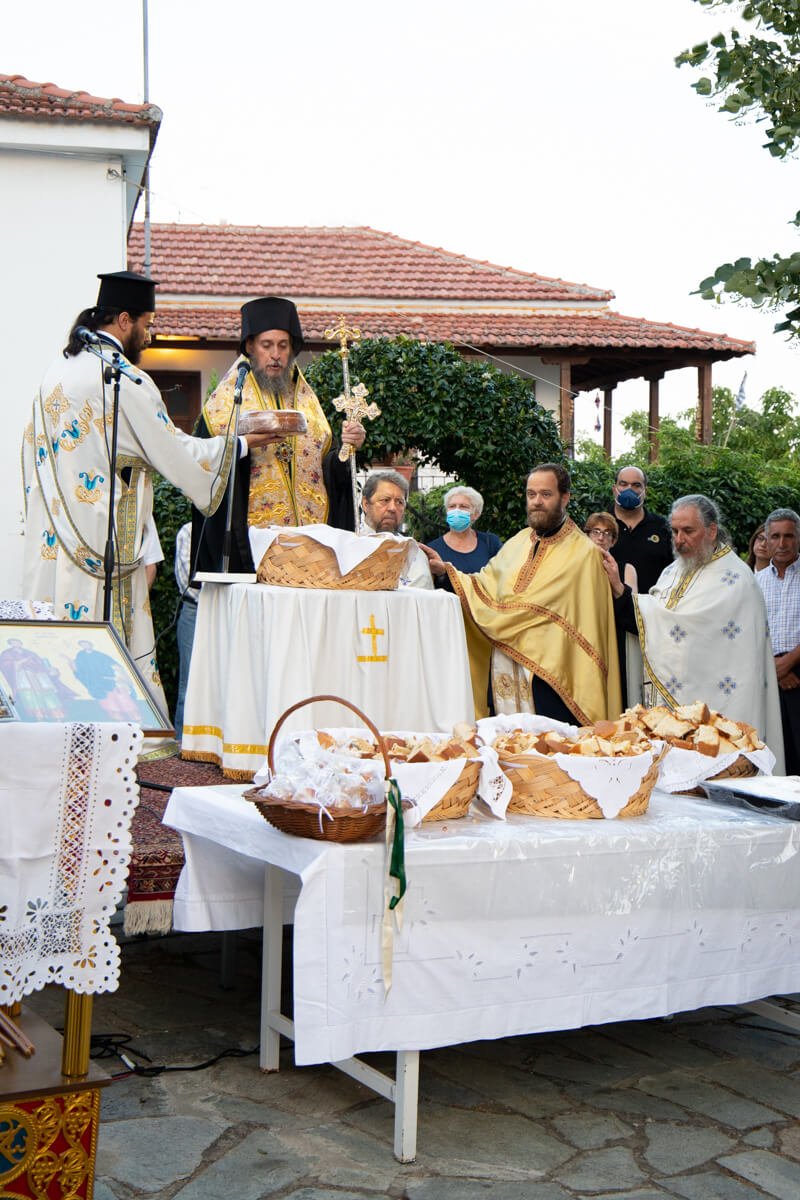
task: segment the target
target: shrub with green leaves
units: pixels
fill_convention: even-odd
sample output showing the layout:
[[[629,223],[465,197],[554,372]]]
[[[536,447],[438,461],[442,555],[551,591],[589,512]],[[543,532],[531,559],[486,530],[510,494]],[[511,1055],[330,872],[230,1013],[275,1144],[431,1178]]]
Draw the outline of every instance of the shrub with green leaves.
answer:
[[[368,339],[350,351],[350,371],[353,382],[360,381],[369,389],[369,398],[382,410],[379,419],[365,422],[368,436],[358,459],[361,465],[415,449],[422,464],[437,464],[445,474],[454,476],[480,491],[486,503],[480,525],[506,539],[525,524],[524,480],[531,467],[540,461],[561,461],[563,452],[553,416],[537,403],[530,383],[482,361],[465,361],[450,344],[400,339]],[[342,393],[341,361],[337,351],[329,351],[303,369],[335,430],[341,427],[341,415],[333,408],[332,400]],[[436,533],[443,529],[440,516]]]

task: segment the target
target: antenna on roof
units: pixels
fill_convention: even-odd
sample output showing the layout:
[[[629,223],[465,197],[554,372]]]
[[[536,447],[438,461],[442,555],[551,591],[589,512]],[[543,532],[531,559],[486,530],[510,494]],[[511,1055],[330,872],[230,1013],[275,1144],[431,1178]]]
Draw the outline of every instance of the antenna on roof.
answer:
[[[150,216],[150,159],[148,155],[144,176],[145,209],[144,218],[144,257],[143,272],[147,277],[151,276],[151,239]],[[148,27],[148,0],[142,0],[143,54],[143,79],[144,103],[149,104],[149,50]]]

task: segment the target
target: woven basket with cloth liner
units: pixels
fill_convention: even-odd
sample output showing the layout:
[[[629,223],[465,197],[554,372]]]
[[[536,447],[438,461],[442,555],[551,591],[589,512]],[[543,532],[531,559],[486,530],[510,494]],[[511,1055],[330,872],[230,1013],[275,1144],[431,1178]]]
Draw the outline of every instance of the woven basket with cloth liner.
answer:
[[[386,823],[386,800],[366,805],[362,808],[327,808],[323,811],[319,805],[302,801],[276,799],[264,796],[257,787],[243,793],[244,798],[254,804],[260,814],[266,821],[282,831],[297,836],[344,843],[370,840],[384,831]],[[331,701],[347,707],[364,722],[375,738],[384,763],[386,781],[391,778],[391,766],[381,734],[369,718],[352,703],[340,697],[331,695],[317,695],[294,704],[283,713],[273,728],[268,745],[268,766],[274,774],[274,753],[277,736],[284,723],[292,713],[305,706],[316,702]]]
[[[501,755],[501,766],[512,783],[512,796],[506,811],[550,818],[571,819],[603,819],[604,815],[599,803],[562,769],[553,758],[543,755],[522,753]],[[618,813],[619,817],[641,816],[647,810],[651,793],[656,782],[663,750],[653,761],[638,787],[628,799],[624,807]]]
[[[429,822],[459,819],[465,816],[477,792],[482,763],[479,759],[466,759],[458,777],[437,803],[423,816],[422,821]],[[410,735],[405,735],[387,732],[382,735],[390,748],[394,740],[402,740]],[[401,762],[405,767],[415,767],[415,763]]]
[[[744,755],[740,755],[732,764],[722,771],[708,777],[708,781],[717,781],[731,779],[756,777],[759,773],[758,768],[748,759]],[[686,789],[683,794],[692,796],[705,797],[706,794],[701,784],[695,787]]]
[[[431,810],[423,816],[423,821],[441,821],[458,819],[465,816],[477,791],[481,768],[481,761],[471,759],[466,761],[457,780]]]
[[[258,565],[257,578],[259,582],[272,585],[305,588],[372,591],[397,589],[411,542],[400,543],[382,538],[374,551],[347,574],[341,575],[335,551],[302,533],[279,533],[271,543]]]

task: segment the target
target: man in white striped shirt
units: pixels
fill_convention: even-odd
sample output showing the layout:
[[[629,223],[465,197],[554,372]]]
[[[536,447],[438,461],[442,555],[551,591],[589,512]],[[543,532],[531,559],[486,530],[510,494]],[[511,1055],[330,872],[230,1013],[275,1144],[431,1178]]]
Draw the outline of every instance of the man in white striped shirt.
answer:
[[[787,774],[800,774],[800,517],[793,509],[781,508],[773,511],[766,519],[765,528],[771,560],[767,567],[756,573],[756,579],[764,595],[778,682]]]

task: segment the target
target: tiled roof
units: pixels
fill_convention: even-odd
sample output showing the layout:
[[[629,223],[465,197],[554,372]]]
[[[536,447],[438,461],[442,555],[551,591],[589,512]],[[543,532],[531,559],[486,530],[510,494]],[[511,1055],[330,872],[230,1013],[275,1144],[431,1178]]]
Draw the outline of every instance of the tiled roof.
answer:
[[[162,112],[157,106],[150,104],[130,104],[116,98],[104,98],[91,95],[87,92],[63,89],[52,83],[38,83],[21,76],[0,74],[0,119],[4,116],[22,119],[90,121],[156,126],[161,122]]]
[[[339,297],[398,300],[479,301],[526,301],[532,304],[605,302],[614,296],[608,291],[483,262],[366,227],[263,227],[259,226],[155,224],[151,228],[152,274],[160,282],[160,294],[251,297],[268,294],[288,295],[295,299]],[[130,268],[141,271],[143,262],[143,225],[132,225],[129,241]]]
[[[407,335],[422,340],[450,341],[461,346],[520,348],[529,351],[584,348],[596,351],[687,351],[719,358],[755,353],[755,344],[719,334],[619,314],[610,310],[566,311],[555,313],[524,311],[490,313],[469,311],[426,312],[383,309],[366,312],[346,308],[348,323],[359,327],[363,337]],[[159,337],[190,337],[218,341],[239,342],[240,316],[238,308],[201,308],[160,306],[158,310],[155,331]],[[301,304],[299,310],[306,342],[323,343],[325,330],[335,324],[338,311],[307,308]]]

